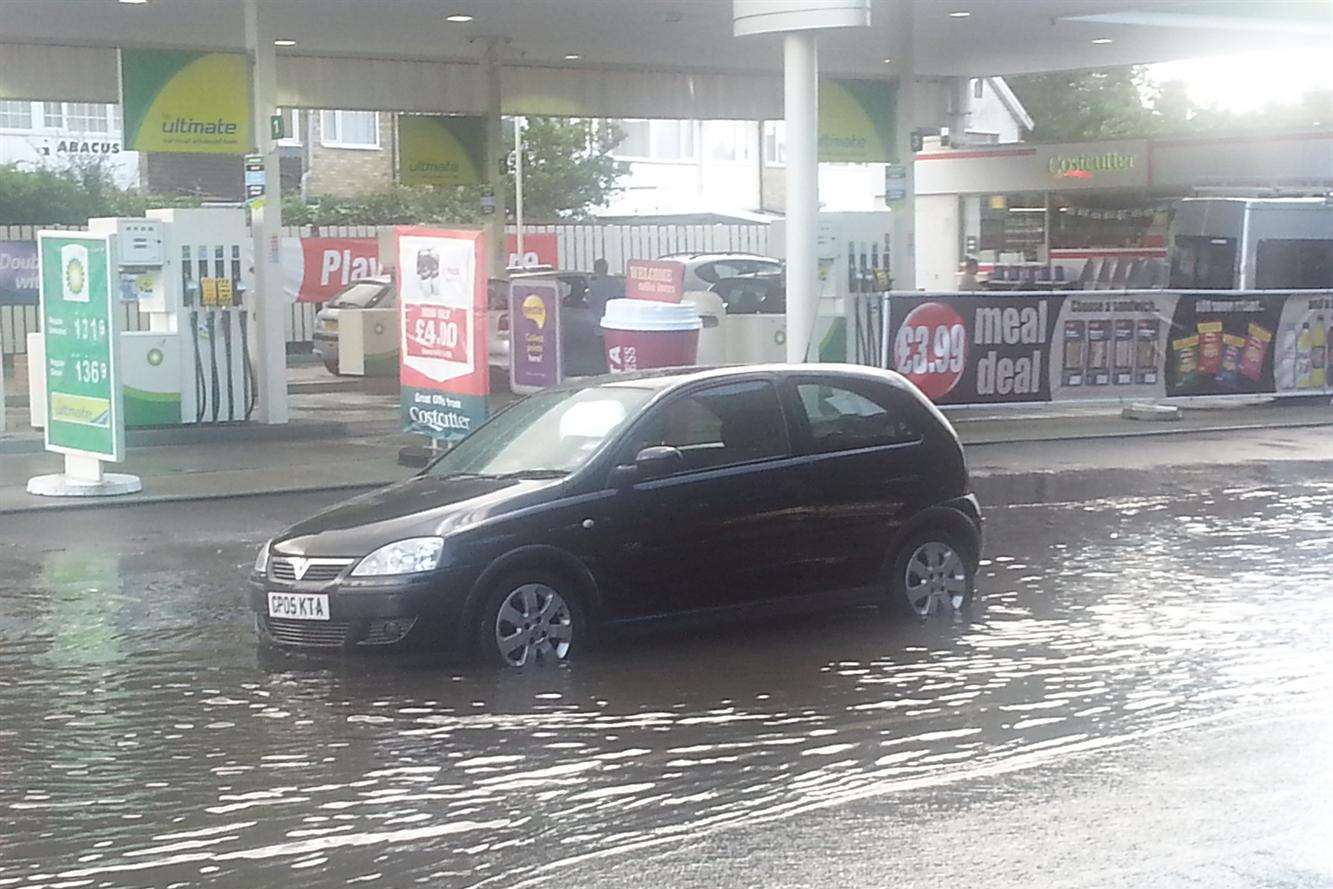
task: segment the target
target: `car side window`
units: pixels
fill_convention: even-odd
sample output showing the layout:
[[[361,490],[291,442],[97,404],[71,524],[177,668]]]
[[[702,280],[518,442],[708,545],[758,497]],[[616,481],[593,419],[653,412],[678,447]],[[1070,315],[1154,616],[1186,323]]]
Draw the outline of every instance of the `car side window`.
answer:
[[[660,445],[678,448],[682,452],[689,470],[716,468],[790,455],[786,424],[774,386],[765,380],[713,386],[676,398],[656,410],[642,429],[633,436],[619,462],[631,464],[641,448]]]
[[[814,450],[821,453],[911,442],[921,439],[921,434],[902,408],[894,405],[892,399],[873,399],[850,389],[826,383],[797,383],[796,389],[807,419]]]

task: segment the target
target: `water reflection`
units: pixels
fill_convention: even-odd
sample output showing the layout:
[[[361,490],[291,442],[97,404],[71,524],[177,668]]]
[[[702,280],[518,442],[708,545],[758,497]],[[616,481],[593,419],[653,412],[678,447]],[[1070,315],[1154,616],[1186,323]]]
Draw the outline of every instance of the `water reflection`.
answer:
[[[236,578],[255,542],[134,551],[112,560],[87,560],[59,551],[28,555],[6,551],[0,615],[0,886],[353,884],[512,885],[559,875],[560,864],[597,855],[627,856],[654,844],[903,788],[917,788],[1034,766],[1327,687],[1332,550],[1323,520],[1333,506],[1333,486],[1253,484],[1176,495],[1103,497],[992,508],[980,599],[970,615],[908,624],[863,611],[691,634],[625,636],[570,669],[525,675],[415,661],[259,659]]]

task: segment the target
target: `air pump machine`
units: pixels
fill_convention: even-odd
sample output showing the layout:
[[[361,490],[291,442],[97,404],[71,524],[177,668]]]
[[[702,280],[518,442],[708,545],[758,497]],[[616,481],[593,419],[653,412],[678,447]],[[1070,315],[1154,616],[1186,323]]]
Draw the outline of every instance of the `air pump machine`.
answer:
[[[89,220],[90,232],[116,235],[116,268],[121,301],[136,302],[141,316],[147,315],[147,329],[121,332],[119,359],[127,425],[206,424],[249,420],[254,411],[259,391],[252,356],[252,276],[248,227],[245,210],[228,208],[150,209],[146,218],[100,218]]]

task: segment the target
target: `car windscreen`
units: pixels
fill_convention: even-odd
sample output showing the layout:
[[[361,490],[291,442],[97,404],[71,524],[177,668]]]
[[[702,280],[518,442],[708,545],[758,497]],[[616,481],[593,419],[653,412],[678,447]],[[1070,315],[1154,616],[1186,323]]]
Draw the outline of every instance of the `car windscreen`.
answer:
[[[332,307],[367,308],[375,306],[386,291],[386,285],[372,282],[359,282],[351,285],[333,297],[328,304]]]
[[[532,476],[566,474],[580,467],[629,421],[653,394],[653,389],[615,385],[569,390],[549,390],[537,393],[512,405],[459,443],[428,470],[433,475]]]

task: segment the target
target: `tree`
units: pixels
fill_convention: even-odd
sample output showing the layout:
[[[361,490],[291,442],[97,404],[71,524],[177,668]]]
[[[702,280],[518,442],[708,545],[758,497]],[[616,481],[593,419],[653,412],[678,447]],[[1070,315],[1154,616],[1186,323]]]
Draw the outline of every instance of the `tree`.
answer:
[[[523,133],[525,221],[580,217],[590,208],[604,205],[618,189],[617,182],[628,170],[628,166],[613,159],[610,153],[625,137],[617,127],[588,120],[534,117],[527,118]],[[508,196],[506,205],[512,220],[515,207],[514,175],[511,171],[506,177]]]
[[[0,224],[61,225],[83,225],[92,217],[142,215],[146,206],[182,206],[197,205],[198,201],[187,198],[149,198],[117,187],[109,170],[99,159],[72,164],[64,169],[44,167],[28,170],[16,164],[0,165]]]
[[[1146,69],[1142,66],[1057,72],[1008,77],[1006,81],[1032,116],[1035,124],[1030,135],[1032,141],[1046,142],[1083,141],[1146,136],[1155,128],[1153,110],[1145,101]]]

